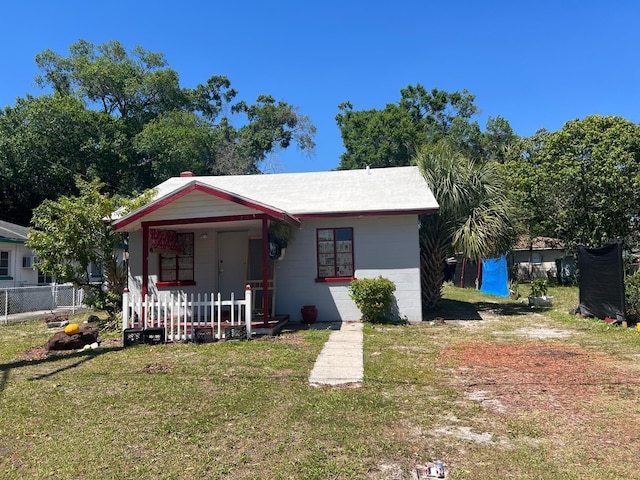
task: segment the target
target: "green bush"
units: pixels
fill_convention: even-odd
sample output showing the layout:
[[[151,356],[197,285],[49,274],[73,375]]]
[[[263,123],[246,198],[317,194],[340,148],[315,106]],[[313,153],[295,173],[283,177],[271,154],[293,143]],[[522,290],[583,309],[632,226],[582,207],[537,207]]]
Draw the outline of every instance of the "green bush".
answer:
[[[625,279],[625,304],[627,320],[631,323],[637,323],[640,319],[640,271],[639,271],[631,275],[627,275]]]
[[[547,279],[537,278],[532,280],[531,279],[530,288],[530,295],[536,297],[546,296],[548,289],[548,283]]]
[[[356,304],[362,315],[362,320],[373,323],[382,323],[390,320],[393,301],[393,293],[396,288],[395,283],[381,276],[374,279],[367,278],[361,279],[354,279],[349,286],[349,294]]]

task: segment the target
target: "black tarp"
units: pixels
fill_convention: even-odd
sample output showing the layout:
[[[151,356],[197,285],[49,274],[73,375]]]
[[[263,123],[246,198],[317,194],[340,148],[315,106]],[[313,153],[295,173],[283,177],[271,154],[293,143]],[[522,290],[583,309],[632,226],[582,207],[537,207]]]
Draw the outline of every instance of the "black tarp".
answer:
[[[583,315],[596,317],[601,319],[610,318],[620,321],[625,320],[625,307],[624,273],[622,258],[622,242],[618,241],[603,247],[591,249],[581,246],[578,250],[578,264],[579,306],[578,311]]]

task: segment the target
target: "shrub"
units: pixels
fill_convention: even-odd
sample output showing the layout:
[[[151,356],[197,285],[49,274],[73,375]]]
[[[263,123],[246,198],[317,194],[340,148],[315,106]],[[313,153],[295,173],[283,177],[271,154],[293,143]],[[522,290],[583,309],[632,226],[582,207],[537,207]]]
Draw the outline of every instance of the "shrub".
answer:
[[[393,301],[393,293],[396,288],[395,283],[381,276],[374,279],[367,278],[361,279],[354,279],[349,286],[349,294],[356,304],[362,315],[362,320],[374,323],[381,323],[390,320]]]
[[[530,288],[531,290],[530,295],[536,297],[546,296],[548,289],[548,283],[547,279],[537,278],[531,281]]]
[[[627,319],[631,323],[637,323],[640,319],[640,271],[625,277],[625,306]]]

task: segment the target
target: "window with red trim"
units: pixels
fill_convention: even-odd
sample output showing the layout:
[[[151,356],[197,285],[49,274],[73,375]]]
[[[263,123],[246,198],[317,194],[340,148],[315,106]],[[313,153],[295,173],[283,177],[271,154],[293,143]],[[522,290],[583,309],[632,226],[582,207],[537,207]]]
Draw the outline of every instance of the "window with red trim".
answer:
[[[354,274],[353,233],[353,228],[350,227],[346,228],[327,228],[317,229],[317,263],[318,279],[346,278],[352,278]]]
[[[177,254],[167,254],[163,253],[159,255],[160,259],[159,282],[194,282],[194,233],[177,233],[177,239],[180,250]]]

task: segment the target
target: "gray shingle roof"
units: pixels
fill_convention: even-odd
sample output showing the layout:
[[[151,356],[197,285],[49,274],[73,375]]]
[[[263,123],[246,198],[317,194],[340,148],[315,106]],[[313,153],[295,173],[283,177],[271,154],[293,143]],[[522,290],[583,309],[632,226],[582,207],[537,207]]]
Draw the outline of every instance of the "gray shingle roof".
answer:
[[[271,174],[263,175],[174,177],[159,185],[157,198],[165,197],[193,182],[238,195],[264,205],[281,210],[293,215],[370,212],[430,210],[438,208],[438,204],[417,167],[386,168],[302,173]]]

